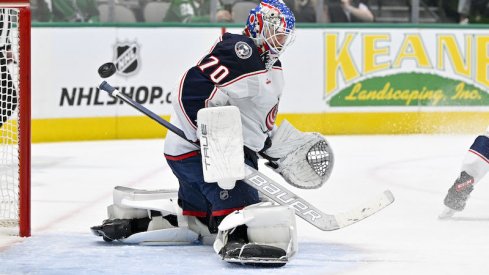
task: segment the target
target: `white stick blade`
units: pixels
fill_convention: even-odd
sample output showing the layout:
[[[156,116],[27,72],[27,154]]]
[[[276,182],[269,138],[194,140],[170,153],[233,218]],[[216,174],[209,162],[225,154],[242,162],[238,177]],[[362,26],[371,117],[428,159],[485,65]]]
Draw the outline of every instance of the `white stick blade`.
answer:
[[[376,213],[394,202],[394,196],[390,190],[385,190],[383,193],[358,207],[346,212],[335,215],[335,216],[340,228],[350,225],[366,218]]]

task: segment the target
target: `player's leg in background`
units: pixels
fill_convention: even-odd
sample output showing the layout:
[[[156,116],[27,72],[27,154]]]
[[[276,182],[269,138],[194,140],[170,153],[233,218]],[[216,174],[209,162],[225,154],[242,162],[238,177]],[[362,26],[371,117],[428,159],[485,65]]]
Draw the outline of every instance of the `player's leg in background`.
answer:
[[[470,194],[474,190],[474,185],[482,179],[489,170],[489,133],[484,134],[477,137],[467,153],[463,162],[460,175],[455,181],[448,191],[443,203],[448,207],[448,213],[442,213],[441,217],[454,215],[455,211],[462,211],[465,207]]]

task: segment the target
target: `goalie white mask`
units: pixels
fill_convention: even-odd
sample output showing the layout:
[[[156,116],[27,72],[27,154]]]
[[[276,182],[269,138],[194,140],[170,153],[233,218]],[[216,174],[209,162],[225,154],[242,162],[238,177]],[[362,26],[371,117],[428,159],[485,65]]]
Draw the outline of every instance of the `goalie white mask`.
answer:
[[[263,58],[267,69],[270,69],[289,45],[293,43],[295,35],[295,18],[291,10],[280,0],[263,0],[257,7],[251,10],[246,23],[246,27],[244,30],[244,34],[252,38],[257,46],[259,51]]]

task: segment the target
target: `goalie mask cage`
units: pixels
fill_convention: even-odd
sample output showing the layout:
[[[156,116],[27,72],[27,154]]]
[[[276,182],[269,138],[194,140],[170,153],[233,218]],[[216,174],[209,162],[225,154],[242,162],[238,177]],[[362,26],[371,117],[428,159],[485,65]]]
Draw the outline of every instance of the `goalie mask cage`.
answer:
[[[25,0],[19,1],[9,1],[1,0],[0,6],[0,125],[0,235],[18,235],[24,237],[30,236],[30,146],[31,139],[30,126],[30,27],[30,17],[29,1]]]

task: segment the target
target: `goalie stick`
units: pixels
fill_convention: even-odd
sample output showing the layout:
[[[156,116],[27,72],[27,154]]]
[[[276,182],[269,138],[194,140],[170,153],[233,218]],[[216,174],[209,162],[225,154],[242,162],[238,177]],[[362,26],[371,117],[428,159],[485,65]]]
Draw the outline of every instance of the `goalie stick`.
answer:
[[[387,190],[363,204],[357,207],[345,212],[334,214],[326,214],[286,188],[266,176],[252,167],[246,166],[246,174],[243,181],[256,189],[266,197],[271,200],[281,205],[286,205],[292,207],[295,211],[296,215],[300,217],[317,228],[324,231],[330,231],[342,228],[360,221],[381,210],[394,202],[394,197],[391,191]],[[198,148],[201,148],[197,143],[187,139],[183,131],[125,95],[105,81],[100,84],[99,89],[107,92],[112,96],[117,97],[160,124]]]

